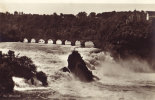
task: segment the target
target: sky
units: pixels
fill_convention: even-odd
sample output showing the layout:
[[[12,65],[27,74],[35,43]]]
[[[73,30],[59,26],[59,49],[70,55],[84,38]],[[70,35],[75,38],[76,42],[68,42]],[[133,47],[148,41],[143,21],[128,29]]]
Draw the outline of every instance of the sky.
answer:
[[[127,11],[131,10],[132,11],[136,9],[137,10],[151,11],[155,11],[155,0],[0,0],[0,12],[5,12],[7,11],[12,13],[15,11],[27,13],[40,14],[52,14],[55,12],[58,14],[62,13],[67,14],[76,14],[79,12],[84,11],[88,13],[93,12],[99,13],[103,12],[112,11]]]

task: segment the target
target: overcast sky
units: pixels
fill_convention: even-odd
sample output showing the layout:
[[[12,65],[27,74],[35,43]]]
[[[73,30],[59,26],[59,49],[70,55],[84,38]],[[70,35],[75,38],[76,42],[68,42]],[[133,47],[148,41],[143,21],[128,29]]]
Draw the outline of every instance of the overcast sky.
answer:
[[[149,11],[147,10],[155,11],[155,0],[0,0],[0,12],[4,12],[8,11],[12,13],[15,11],[18,11],[26,13],[46,14],[52,14],[55,12],[59,14],[60,13],[70,14],[68,13],[76,14],[81,11],[84,11],[88,13],[92,12],[101,13],[99,12],[112,11],[126,11],[130,10],[132,11],[136,9],[136,10],[140,10]]]

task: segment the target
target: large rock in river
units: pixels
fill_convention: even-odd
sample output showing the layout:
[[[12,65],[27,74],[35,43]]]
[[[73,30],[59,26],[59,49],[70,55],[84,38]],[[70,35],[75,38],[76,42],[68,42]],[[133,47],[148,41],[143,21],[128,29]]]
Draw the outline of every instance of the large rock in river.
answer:
[[[76,76],[82,81],[89,82],[94,80],[94,78],[93,80],[94,76],[91,71],[87,68],[86,64],[79,53],[77,52],[79,51],[73,51],[72,54],[69,55],[68,60],[68,67],[71,72],[72,73]]]

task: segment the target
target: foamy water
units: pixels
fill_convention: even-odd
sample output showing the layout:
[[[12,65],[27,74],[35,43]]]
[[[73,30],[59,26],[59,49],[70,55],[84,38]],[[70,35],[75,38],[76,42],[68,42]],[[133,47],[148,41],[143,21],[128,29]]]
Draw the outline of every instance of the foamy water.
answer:
[[[46,44],[42,44],[30,43],[32,44],[24,43],[0,43],[0,48],[3,52],[7,52],[9,50],[14,50],[17,55],[21,56],[25,55],[31,58],[36,65],[38,66],[38,70],[41,70],[47,73],[49,86],[47,87],[42,87],[41,84],[36,82],[36,86],[29,84],[31,83],[20,78],[13,78],[16,84],[15,89],[19,91],[36,90],[41,92],[42,88],[48,91],[56,91],[57,94],[48,95],[49,99],[57,98],[64,99],[68,99],[70,98],[75,99],[110,100],[155,100],[155,74],[146,62],[142,62],[136,59],[133,59],[126,61],[115,62],[108,52],[104,52],[96,53],[92,52],[99,49],[95,48],[81,48],[77,46],[63,45]],[[68,56],[74,49],[78,51],[86,62],[91,70],[92,70],[93,74],[100,78],[100,80],[95,82],[87,83],[81,82],[75,77],[69,73],[65,73],[60,71],[61,68],[67,66],[67,60]]]

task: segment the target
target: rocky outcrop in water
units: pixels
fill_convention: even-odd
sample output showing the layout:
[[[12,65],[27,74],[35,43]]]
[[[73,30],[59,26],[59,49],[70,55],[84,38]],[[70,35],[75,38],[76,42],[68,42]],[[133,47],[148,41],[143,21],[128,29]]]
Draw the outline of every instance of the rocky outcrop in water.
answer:
[[[47,76],[44,72],[40,71],[36,73],[36,76],[39,81],[41,81],[43,86],[47,86],[48,85],[47,80]]]
[[[11,51],[9,50],[8,54],[2,54],[2,52],[0,52],[0,92],[12,92],[14,87],[14,83],[12,78],[13,76],[23,78],[27,80],[31,80],[31,81],[33,85],[33,78],[35,77],[40,81],[41,81],[43,86],[44,86],[48,85],[47,80],[47,75],[43,72],[42,71],[38,72],[36,71],[37,67],[33,64],[33,61],[29,58],[25,56],[20,57],[16,56],[15,57],[14,51]]]
[[[91,71],[87,68],[86,64],[79,53],[77,52],[79,51],[73,51],[72,54],[69,55],[68,60],[68,68],[70,71],[72,73],[76,76],[82,81],[89,82],[94,80],[94,78],[99,79],[97,77],[93,75]]]
[[[67,72],[71,73],[70,72],[69,69],[66,67],[64,67],[60,69],[60,71]]]

